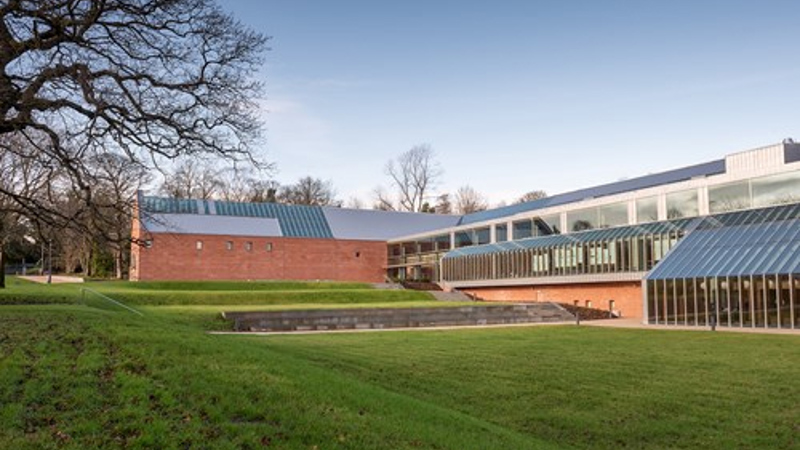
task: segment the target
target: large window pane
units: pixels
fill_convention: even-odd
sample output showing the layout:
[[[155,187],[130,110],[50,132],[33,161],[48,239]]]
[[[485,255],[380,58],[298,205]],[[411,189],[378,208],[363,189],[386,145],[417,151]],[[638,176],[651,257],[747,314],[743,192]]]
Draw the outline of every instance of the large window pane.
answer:
[[[796,173],[783,174],[760,178],[752,180],[753,202],[754,206],[758,207],[788,203],[800,202],[800,173]]]
[[[569,212],[567,214],[567,219],[568,227],[571,232],[575,232],[597,228],[597,208],[591,208],[589,209],[580,210]]]
[[[533,235],[532,230],[532,220],[525,220],[513,222],[512,226],[513,228],[513,240],[517,240],[531,237]]]
[[[455,244],[456,248],[473,245],[475,244],[473,241],[471,232],[466,231],[459,231],[455,233]]]
[[[658,201],[657,197],[650,197],[636,200],[637,219],[637,223],[643,223],[657,221],[658,219]]]
[[[496,224],[495,227],[496,241],[499,242],[504,242],[508,240],[507,225],[505,224]]]
[[[694,217],[698,215],[698,203],[697,190],[691,190],[667,194],[666,198],[667,214],[667,219],[674,219],[686,217]]]
[[[441,251],[444,250],[449,250],[450,248],[450,236],[447,234],[443,235],[440,235],[435,237],[436,245],[437,250]]]
[[[628,205],[626,201],[625,203],[617,203],[598,207],[598,228],[604,228],[624,225],[628,225]]]
[[[473,230],[474,236],[474,241],[478,244],[485,244],[490,243],[490,228],[488,227]]]
[[[741,182],[717,186],[709,187],[709,208],[711,213],[718,213],[745,209],[751,207],[750,188],[748,182]]]
[[[540,226],[543,225],[546,227],[545,233],[541,233],[542,235],[553,234],[562,234],[561,225],[561,219],[560,214],[549,215],[541,216],[537,222]]]

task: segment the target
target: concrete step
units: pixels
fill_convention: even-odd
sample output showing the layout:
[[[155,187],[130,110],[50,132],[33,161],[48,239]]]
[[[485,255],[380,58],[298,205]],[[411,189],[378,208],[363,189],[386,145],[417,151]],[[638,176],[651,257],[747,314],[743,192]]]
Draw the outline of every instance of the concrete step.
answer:
[[[364,308],[254,312],[224,312],[223,317],[234,322],[234,331],[291,331],[401,328],[448,326],[468,326],[498,324],[537,323],[571,321],[575,318],[561,307],[554,303],[539,303],[504,305],[480,305],[460,307],[408,308]]]

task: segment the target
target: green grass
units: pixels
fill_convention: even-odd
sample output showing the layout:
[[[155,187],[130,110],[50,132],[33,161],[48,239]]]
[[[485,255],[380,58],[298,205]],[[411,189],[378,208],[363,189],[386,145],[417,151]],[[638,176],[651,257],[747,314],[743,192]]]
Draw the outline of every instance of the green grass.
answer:
[[[90,282],[79,284],[58,284],[48,285],[29,282],[8,276],[8,287],[0,290],[0,304],[41,304],[54,303],[59,304],[78,303],[95,295],[80,293],[84,288],[93,290],[130,305],[274,305],[297,304],[353,304],[432,301],[432,297],[426,292],[406,290],[387,290],[373,289],[369,284],[357,283],[279,281],[243,282]]]
[[[207,335],[204,331],[228,326],[218,316],[220,310],[339,307],[351,305],[322,303],[236,305],[230,304],[136,305],[146,316],[76,305],[0,305],[0,448],[29,449],[138,448],[437,448],[441,449],[530,448],[742,448],[787,449],[800,447],[800,336],[620,329],[564,326],[255,337]],[[30,286],[15,279],[10,289],[30,294],[66,292],[76,286]],[[377,301],[359,306],[429,306],[434,301]],[[106,292],[137,291],[137,287],[112,283],[100,288]],[[373,292],[379,291],[345,288],[320,292]],[[167,291],[143,287],[158,296]]]

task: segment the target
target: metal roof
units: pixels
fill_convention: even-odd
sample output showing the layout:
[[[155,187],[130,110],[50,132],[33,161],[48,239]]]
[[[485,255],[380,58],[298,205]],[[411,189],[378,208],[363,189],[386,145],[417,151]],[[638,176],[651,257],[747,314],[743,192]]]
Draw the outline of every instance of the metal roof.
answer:
[[[151,214],[195,214],[201,217],[225,216],[276,219],[280,226],[283,236],[294,237],[334,238],[320,206],[289,205],[270,203],[247,203],[207,200],[193,200],[142,196],[141,200],[143,212]],[[224,228],[213,234],[226,234]]]
[[[361,210],[327,207],[323,207],[323,212],[335,238],[340,239],[373,240],[386,240],[397,237],[406,236],[455,226],[461,216],[368,210]]]
[[[552,196],[532,201],[464,215],[458,225],[463,225],[510,216],[516,214],[570,203],[592,198],[607,196],[657,186],[678,182],[695,178],[725,173],[726,169],[725,159],[705,163],[630,179]]]
[[[464,247],[450,251],[443,258],[449,258],[473,255],[514,251],[522,249],[545,248],[576,243],[583,243],[626,238],[652,234],[660,234],[691,229],[704,219],[698,218],[689,218],[666,221],[647,223],[638,225],[592,230],[559,235],[552,235],[476,246]]]
[[[426,232],[454,226],[461,216],[367,210],[270,203],[252,203],[139,196],[143,222],[149,231],[207,234],[233,234],[245,233],[256,236],[277,236],[368,240],[385,240],[396,237]],[[239,224],[235,218],[269,219],[275,221],[249,222],[243,220]],[[228,217],[234,220],[219,220],[220,217]],[[164,224],[172,224],[171,229]]]
[[[152,232],[187,234],[225,235],[236,236],[271,237],[278,237],[282,236],[281,228],[278,220],[271,218],[216,216],[192,214],[150,214],[143,218],[143,223],[146,230]]]

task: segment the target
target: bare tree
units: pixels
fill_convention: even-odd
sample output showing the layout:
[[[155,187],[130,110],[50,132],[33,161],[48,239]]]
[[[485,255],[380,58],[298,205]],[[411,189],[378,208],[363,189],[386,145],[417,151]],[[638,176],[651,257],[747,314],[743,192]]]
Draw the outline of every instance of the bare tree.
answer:
[[[217,197],[222,200],[236,202],[276,202],[279,185],[275,180],[266,179],[272,171],[266,171],[254,169],[250,167],[242,167],[234,166],[219,172],[219,177],[220,185]]]
[[[100,239],[98,244],[105,244],[113,259],[114,271],[116,279],[122,279],[128,265],[127,250],[131,237],[131,222],[133,218],[133,211],[129,209],[122,209],[117,206],[133,204],[139,190],[150,181],[150,175],[146,167],[115,154],[105,154],[97,157],[91,164],[95,167],[94,178],[98,184],[95,188],[98,208],[94,208],[95,213],[91,218],[90,229],[104,229],[104,233],[94,233],[95,237]]]
[[[435,188],[443,172],[435,157],[435,153],[429,145],[424,144],[415,146],[400,155],[394,160],[388,162],[385,169],[387,175],[391,177],[393,185],[397,193],[398,205],[397,209],[405,211],[420,212],[431,190]],[[388,199],[383,197],[380,202]]]
[[[452,204],[450,200],[450,196],[447,192],[437,197],[437,202],[435,206],[435,212],[438,214],[452,214]]]
[[[214,197],[223,190],[224,184],[222,178],[221,171],[214,168],[195,159],[184,159],[175,169],[173,172],[164,174],[164,180],[159,190],[164,195],[179,198],[208,200]]]
[[[20,238],[22,234],[22,229],[31,222],[25,220],[25,216],[31,214],[36,205],[52,206],[54,200],[46,194],[51,192],[47,188],[57,184],[58,171],[53,169],[41,166],[34,161],[24,157],[26,150],[17,139],[9,135],[0,135],[0,191],[0,287],[5,287],[5,277],[6,247],[16,238]],[[35,202],[33,206],[25,202],[20,202],[18,198],[32,198]]]
[[[336,199],[336,193],[331,181],[325,181],[315,177],[307,176],[299,179],[297,183],[282,187],[279,192],[278,196],[278,200],[283,203],[302,205],[327,206],[341,206],[341,202]]]
[[[88,1],[47,0],[10,0],[0,3],[0,136],[12,136],[24,143],[25,152],[17,156],[34,161],[40,167],[61,171],[58,187],[85,205],[93,204],[96,184],[90,163],[97,156],[111,152],[135,165],[152,168],[168,160],[192,154],[258,162],[252,151],[260,139],[261,122],[257,119],[257,103],[262,87],[253,78],[266,48],[266,37],[247,28],[222,11],[212,0],[120,0]],[[76,219],[40,200],[41,194],[29,195],[5,184],[0,189],[31,216],[54,224]]]
[[[351,196],[348,200],[345,205],[347,208],[354,209],[363,209],[365,208],[364,203],[359,197],[355,196]]]
[[[373,209],[377,210],[386,211],[396,211],[396,208],[394,202],[391,198],[390,194],[383,187],[379,186],[373,190]]]
[[[523,203],[536,200],[547,197],[546,191],[540,190],[533,190],[535,191],[530,191],[522,195],[515,203],[520,204],[518,203]]]
[[[485,197],[470,186],[466,185],[458,189],[455,195],[455,209],[460,214],[466,214],[486,210],[488,206],[488,203]]]

